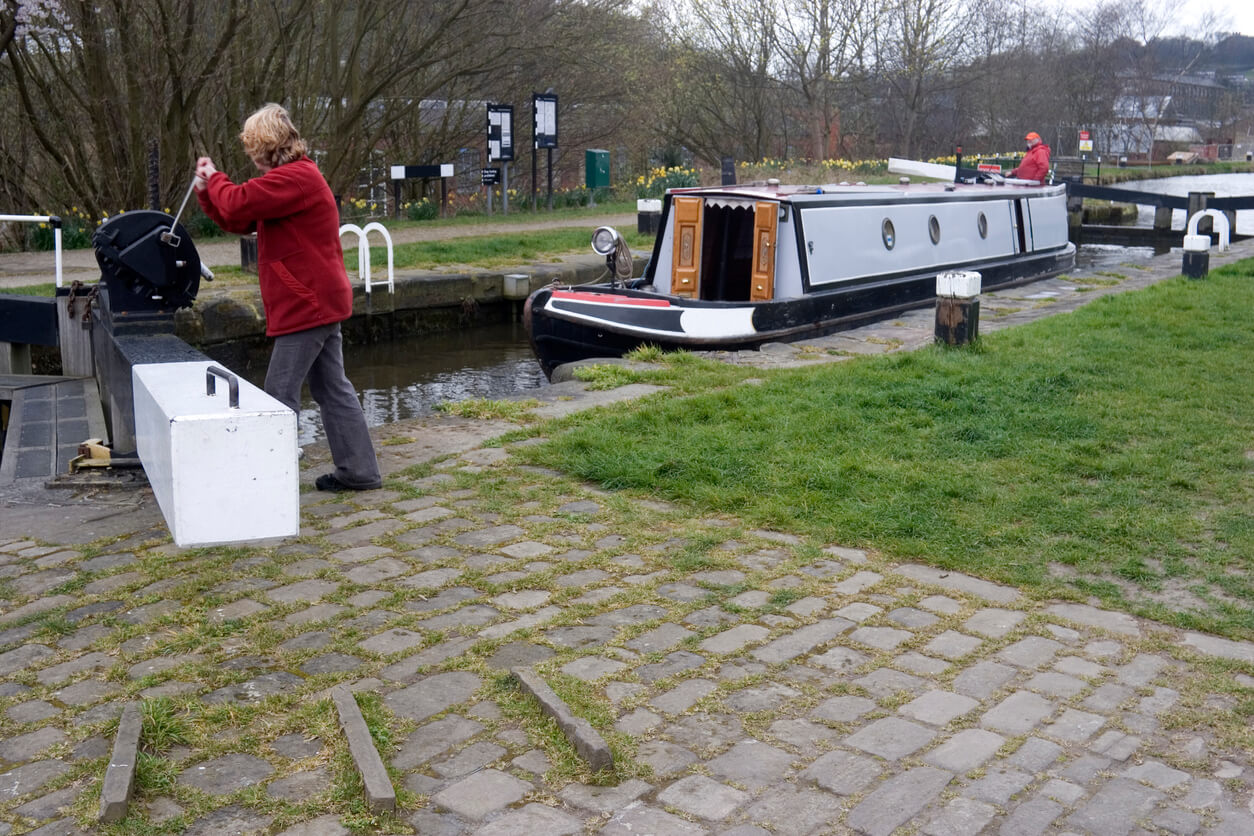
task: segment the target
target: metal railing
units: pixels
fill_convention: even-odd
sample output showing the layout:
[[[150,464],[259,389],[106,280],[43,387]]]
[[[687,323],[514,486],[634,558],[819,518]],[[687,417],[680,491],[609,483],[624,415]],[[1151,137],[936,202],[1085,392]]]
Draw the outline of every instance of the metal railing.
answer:
[[[346,233],[351,232],[356,233],[358,242],[358,276],[364,283],[365,292],[369,295],[372,291],[372,283],[370,253],[368,237],[370,232],[375,231],[379,232],[385,242],[387,249],[388,270],[387,287],[389,293],[394,293],[394,257],[392,240],[388,231],[383,225],[377,222],[372,222],[363,227],[350,223],[341,226],[339,232],[341,237]]]
[[[0,218],[0,222],[48,223],[53,229],[54,235],[55,281],[57,289],[62,286],[62,219],[58,216],[34,215],[14,215],[2,214]]]

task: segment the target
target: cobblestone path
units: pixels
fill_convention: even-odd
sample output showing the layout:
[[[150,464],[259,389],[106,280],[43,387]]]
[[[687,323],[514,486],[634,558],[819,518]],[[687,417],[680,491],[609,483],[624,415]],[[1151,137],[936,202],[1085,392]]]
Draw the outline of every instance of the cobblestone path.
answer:
[[[969,576],[885,562],[873,554],[746,527],[734,518],[693,519],[671,505],[596,492],[555,473],[519,465],[508,448],[484,448],[392,475],[391,489],[337,497],[305,493],[302,537],[275,549],[179,550],[150,519],[104,548],[61,548],[33,538],[0,538],[0,833],[343,834],[350,830],[454,834],[1167,833],[1254,833],[1246,715],[1254,690],[1254,646],[1176,630],[1073,602],[1043,601]],[[396,818],[369,819],[326,691],[339,682],[357,692],[402,796]],[[139,788],[129,818],[109,832],[93,823],[113,731],[125,700],[149,699]],[[530,665],[609,740],[617,761],[612,774],[590,775],[508,678],[510,667]]]

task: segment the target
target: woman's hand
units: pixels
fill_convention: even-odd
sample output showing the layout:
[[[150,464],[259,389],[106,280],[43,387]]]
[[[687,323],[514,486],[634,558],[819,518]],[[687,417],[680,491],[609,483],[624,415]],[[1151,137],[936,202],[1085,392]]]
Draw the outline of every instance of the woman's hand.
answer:
[[[197,191],[203,191],[207,186],[208,181],[217,171],[216,167],[210,157],[205,156],[198,158],[195,171],[195,187]]]

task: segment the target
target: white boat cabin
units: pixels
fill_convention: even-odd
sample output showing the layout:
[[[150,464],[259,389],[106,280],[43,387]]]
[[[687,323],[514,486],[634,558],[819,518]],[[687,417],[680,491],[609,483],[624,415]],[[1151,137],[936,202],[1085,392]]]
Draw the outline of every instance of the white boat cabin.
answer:
[[[982,262],[999,263],[1029,254],[1065,248],[1068,244],[1065,187],[937,183],[918,184],[797,186],[753,185],[672,190],[669,209],[648,275],[658,293],[710,301],[751,302],[789,299],[836,288],[924,272],[957,268],[978,269]]]

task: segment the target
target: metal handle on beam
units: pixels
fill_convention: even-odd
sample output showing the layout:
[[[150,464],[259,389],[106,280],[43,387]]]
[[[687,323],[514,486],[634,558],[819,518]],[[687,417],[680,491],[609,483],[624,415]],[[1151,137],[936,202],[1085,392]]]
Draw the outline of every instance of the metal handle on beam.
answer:
[[[239,382],[237,376],[223,368],[216,366],[211,366],[206,369],[206,395],[211,396],[216,396],[215,375],[219,376],[227,381],[229,389],[229,408],[239,409]]]

